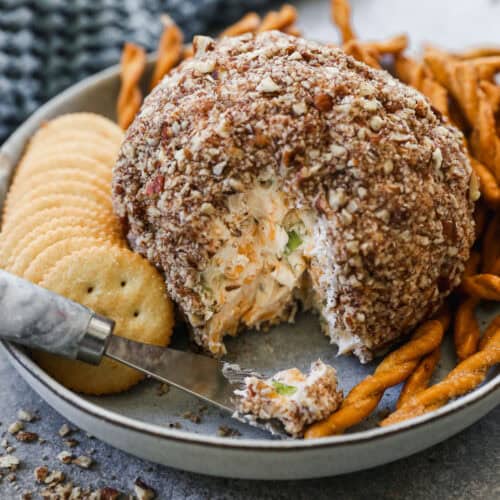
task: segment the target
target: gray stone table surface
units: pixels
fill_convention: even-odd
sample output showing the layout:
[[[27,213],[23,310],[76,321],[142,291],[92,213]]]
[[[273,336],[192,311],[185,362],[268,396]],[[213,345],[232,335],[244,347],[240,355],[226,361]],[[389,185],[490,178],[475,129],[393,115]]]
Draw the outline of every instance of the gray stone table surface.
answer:
[[[375,498],[424,500],[441,499],[500,499],[500,407],[465,431],[430,449],[408,458],[374,469],[337,477],[310,480],[274,482],[222,479],[184,472],[161,466],[139,459],[115,449],[76,429],[69,437],[78,441],[78,445],[70,451],[77,455],[84,454],[92,457],[94,464],[88,471],[73,465],[64,465],[56,457],[63,450],[69,450],[57,432],[66,421],[37,395],[14,370],[4,355],[0,353],[0,440],[7,439],[16,449],[11,453],[21,460],[14,482],[10,482],[6,473],[0,483],[0,500],[18,499],[23,491],[39,492],[42,488],[35,483],[33,471],[39,465],[47,465],[50,470],[60,470],[77,485],[94,490],[108,486],[129,494],[137,477],[156,490],[160,499],[279,499],[283,498],[312,499],[330,498],[349,499]],[[8,432],[9,425],[17,419],[17,412],[22,409],[36,413],[39,419],[26,425],[26,430],[35,432],[46,442],[18,443]],[[0,455],[6,451],[0,448]]]

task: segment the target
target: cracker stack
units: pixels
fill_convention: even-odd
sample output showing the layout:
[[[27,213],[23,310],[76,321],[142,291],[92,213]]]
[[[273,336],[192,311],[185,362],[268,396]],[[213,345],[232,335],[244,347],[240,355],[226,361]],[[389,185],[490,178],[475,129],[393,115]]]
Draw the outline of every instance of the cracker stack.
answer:
[[[143,258],[129,250],[122,236],[119,223],[112,210],[110,186],[113,166],[124,135],[118,126],[101,116],[89,113],[75,113],[56,118],[42,127],[31,140],[19,165],[5,204],[0,239],[0,265],[6,270],[81,303],[116,321],[115,334],[138,341],[164,346],[169,343],[173,322],[172,304],[166,295],[163,279],[156,269]],[[97,367],[36,351],[33,356],[41,366],[59,381],[71,389],[90,394],[106,394],[125,391],[144,377],[138,372],[106,359]]]

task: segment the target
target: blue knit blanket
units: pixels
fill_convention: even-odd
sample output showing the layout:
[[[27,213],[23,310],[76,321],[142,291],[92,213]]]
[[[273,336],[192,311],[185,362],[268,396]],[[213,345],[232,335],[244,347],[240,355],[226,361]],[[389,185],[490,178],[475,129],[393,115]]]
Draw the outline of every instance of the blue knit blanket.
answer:
[[[275,3],[262,0],[0,0],[0,144],[5,140],[15,127],[44,102],[73,83],[89,75],[118,62],[124,41],[134,41],[149,50],[154,50],[162,30],[160,15],[166,12],[181,26],[187,39],[198,33],[212,33],[235,21],[248,10],[268,9]]]

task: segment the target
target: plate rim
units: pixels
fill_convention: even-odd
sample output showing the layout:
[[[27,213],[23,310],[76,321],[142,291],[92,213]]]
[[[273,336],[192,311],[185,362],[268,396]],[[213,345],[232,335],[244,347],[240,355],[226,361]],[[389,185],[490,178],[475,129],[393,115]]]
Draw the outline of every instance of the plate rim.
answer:
[[[96,404],[86,400],[78,394],[65,388],[35,364],[22,350],[7,342],[0,342],[11,362],[19,364],[56,396],[92,416],[116,425],[155,437],[196,445],[212,446],[240,450],[296,451],[313,448],[338,447],[348,444],[359,444],[383,438],[434,422],[474,404],[488,397],[497,397],[500,404],[500,372],[480,387],[434,411],[394,425],[310,440],[274,440],[243,438],[239,439],[215,436],[168,428],[134,419],[103,408]],[[18,160],[10,149],[18,149],[18,141],[24,146],[28,139],[23,137],[31,133],[52,109],[70,99],[94,84],[102,84],[103,81],[116,79],[119,73],[119,65],[114,65],[81,80],[49,100],[39,108],[22,123],[16,129],[0,147],[0,157],[10,163]],[[155,61],[156,55],[152,53],[148,58],[148,66]]]
[[[39,367],[22,349],[6,341],[0,341],[1,346],[8,357],[23,368],[50,392],[67,403],[88,414],[105,422],[154,437],[170,440],[193,445],[228,448],[235,450],[274,451],[297,451],[306,449],[333,448],[349,444],[361,444],[385,438],[432,423],[475,404],[486,398],[497,396],[500,404],[500,373],[479,388],[451,402],[436,410],[412,419],[385,427],[377,427],[367,430],[319,438],[311,440],[271,440],[246,438],[238,439],[200,434],[188,431],[173,429],[135,419],[104,408],[86,399],[80,395],[64,387]]]

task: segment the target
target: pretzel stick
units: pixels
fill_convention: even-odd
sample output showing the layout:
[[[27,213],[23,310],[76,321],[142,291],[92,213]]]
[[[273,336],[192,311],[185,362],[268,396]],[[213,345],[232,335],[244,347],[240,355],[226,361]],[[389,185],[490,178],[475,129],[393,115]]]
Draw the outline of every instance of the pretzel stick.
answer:
[[[381,422],[381,426],[391,425],[426,413],[445,404],[449,401],[470,391],[483,382],[489,369],[500,361],[500,325],[496,324],[485,341],[482,350],[471,356],[457,365],[443,381],[427,389],[413,397],[410,401]]]
[[[154,88],[171,69],[177,65],[181,58],[183,50],[183,34],[177,25],[167,16],[163,16],[163,20],[165,27],[159,42],[158,48],[157,50],[158,56],[150,85],[150,89]]]
[[[482,272],[487,273],[492,271],[500,253],[500,214],[497,213],[489,223],[483,238],[482,247]]]
[[[351,21],[351,8],[348,0],[331,0],[331,14],[333,22],[340,31],[342,42],[344,44],[357,38],[352,28]]]
[[[492,274],[478,274],[478,275],[467,277],[463,282],[464,290],[472,296],[481,299],[496,301],[500,301],[500,277]]]
[[[352,389],[343,402],[341,408],[326,419],[309,427],[305,434],[305,438],[316,438],[340,433],[362,421],[376,408],[386,389],[402,382],[414,371],[421,358],[434,350],[440,345],[448,319],[447,314],[439,320],[430,320],[418,328],[409,342],[391,353],[380,363],[373,375],[367,377]]]
[[[468,297],[460,303],[455,315],[454,334],[454,339],[456,354],[459,361],[462,361],[476,352],[477,350],[480,337],[480,330],[478,322],[475,315],[475,309],[479,302],[478,298],[472,297]]]
[[[121,86],[117,101],[117,118],[119,126],[125,130],[130,125],[140,108],[142,101],[142,94],[139,87],[140,80],[145,68],[146,62],[146,55],[144,49],[131,43],[125,43],[121,59]]]
[[[261,24],[257,30],[257,32],[261,32],[273,30],[283,30],[289,27],[295,23],[297,19],[297,13],[296,8],[290,5],[286,4],[281,7],[279,12],[272,11],[267,14],[263,19]]]
[[[250,32],[255,32],[258,28],[261,22],[260,16],[254,12],[250,12],[242,17],[241,19],[221,32],[219,36],[221,37],[230,36],[238,36]]]
[[[440,358],[440,348],[438,347],[433,351],[422,359],[413,372],[406,381],[401,391],[400,395],[396,404],[396,408],[399,408],[410,400],[414,396],[427,388],[429,384],[430,380]]]

